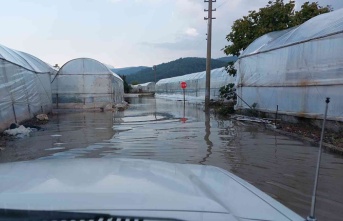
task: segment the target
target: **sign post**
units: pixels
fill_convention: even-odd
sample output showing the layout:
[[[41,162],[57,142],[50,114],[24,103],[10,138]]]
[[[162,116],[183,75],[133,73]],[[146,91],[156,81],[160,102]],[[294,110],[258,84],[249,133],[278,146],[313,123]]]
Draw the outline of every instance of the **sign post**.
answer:
[[[184,104],[185,102],[185,88],[187,87],[187,83],[185,82],[181,82],[180,85],[183,90],[184,100]]]
[[[187,83],[186,82],[182,82],[181,81],[180,86],[183,90],[184,105],[183,110],[183,118],[181,118],[182,123],[185,123],[187,119],[186,117],[185,119],[185,90],[187,86]]]

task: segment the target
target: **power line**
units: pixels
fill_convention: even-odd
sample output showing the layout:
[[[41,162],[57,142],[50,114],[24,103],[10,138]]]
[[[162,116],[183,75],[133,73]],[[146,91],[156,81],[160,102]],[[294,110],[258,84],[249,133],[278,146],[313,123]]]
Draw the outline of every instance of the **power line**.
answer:
[[[224,2],[217,7],[215,8],[217,9],[221,7],[230,1],[228,1],[228,0]]]

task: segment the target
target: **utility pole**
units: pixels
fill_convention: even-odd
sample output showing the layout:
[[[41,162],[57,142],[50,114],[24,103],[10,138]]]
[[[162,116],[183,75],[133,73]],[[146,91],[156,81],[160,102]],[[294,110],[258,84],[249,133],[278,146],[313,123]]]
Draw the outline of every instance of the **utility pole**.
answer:
[[[212,3],[217,1],[215,0],[205,0],[205,2],[208,2],[208,10],[204,9],[205,13],[206,11],[208,12],[208,16],[206,19],[206,17],[203,19],[208,20],[207,39],[207,48],[206,67],[206,80],[205,99],[205,109],[209,107],[210,101],[210,83],[211,77],[210,79],[211,69],[211,48],[212,28],[212,19],[216,19],[212,17],[212,11],[217,11],[215,10],[216,9],[212,10]]]

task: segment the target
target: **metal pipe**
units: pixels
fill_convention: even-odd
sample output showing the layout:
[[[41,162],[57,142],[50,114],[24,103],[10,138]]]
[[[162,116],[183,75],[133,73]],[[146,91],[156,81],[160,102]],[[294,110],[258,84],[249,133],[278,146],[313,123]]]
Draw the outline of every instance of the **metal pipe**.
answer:
[[[56,97],[56,105],[58,109],[59,106],[59,97],[57,92]]]
[[[14,115],[15,123],[18,123],[16,115],[15,106],[14,108],[14,104],[12,101],[12,110]]]
[[[185,103],[185,89],[183,89],[183,95],[184,105]]]
[[[250,109],[253,109],[250,105],[245,102],[236,92],[232,92],[235,93],[237,97],[241,99]]]
[[[327,113],[328,109],[328,105],[330,101],[330,98],[326,98],[326,106],[325,111],[322,128],[321,132],[321,136],[320,140],[318,157],[316,169],[315,180],[313,192],[312,197],[311,210],[310,215],[311,216],[307,217],[307,221],[316,221],[315,214],[316,196],[317,189],[318,183],[319,174],[320,164],[321,159],[322,145],[324,134],[325,125],[326,121]]]
[[[275,127],[277,123],[278,109],[278,105],[277,105],[275,117]]]

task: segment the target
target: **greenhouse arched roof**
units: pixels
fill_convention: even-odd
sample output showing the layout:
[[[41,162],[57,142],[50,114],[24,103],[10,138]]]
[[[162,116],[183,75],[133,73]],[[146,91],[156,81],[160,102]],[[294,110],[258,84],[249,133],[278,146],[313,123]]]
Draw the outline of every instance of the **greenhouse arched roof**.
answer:
[[[167,83],[179,82],[184,81],[194,80],[201,79],[205,79],[206,77],[206,71],[201,71],[203,72],[198,72],[190,74],[180,76],[169,78],[162,79],[157,82],[156,84],[159,85]],[[225,68],[217,68],[211,70],[211,76],[215,77],[225,75],[223,76],[227,75],[227,72],[225,70]]]
[[[317,16],[307,21],[299,26],[284,30],[270,33],[264,35],[257,39],[248,46],[243,52],[240,57],[240,58],[281,48],[289,46],[324,37],[341,33],[343,33],[343,8],[335,11]]]
[[[0,59],[2,59],[22,67],[33,72],[44,73],[54,72],[54,70],[46,63],[39,59],[34,56],[24,52],[14,50],[9,48],[2,45],[0,45]]]
[[[179,82],[189,80],[204,78],[206,75],[206,71],[202,71],[204,72],[199,72],[185,75],[169,78],[162,79],[157,82],[157,84],[170,83],[175,82]]]
[[[104,64],[94,59],[88,58],[78,58],[69,61],[62,66],[57,74],[58,76],[59,74],[68,75],[78,74],[91,75],[111,74],[113,75],[121,81],[123,80],[117,75],[117,74],[112,71]]]
[[[139,85],[144,87],[145,86],[152,85],[156,84],[153,82],[145,82],[147,83],[139,84]]]

